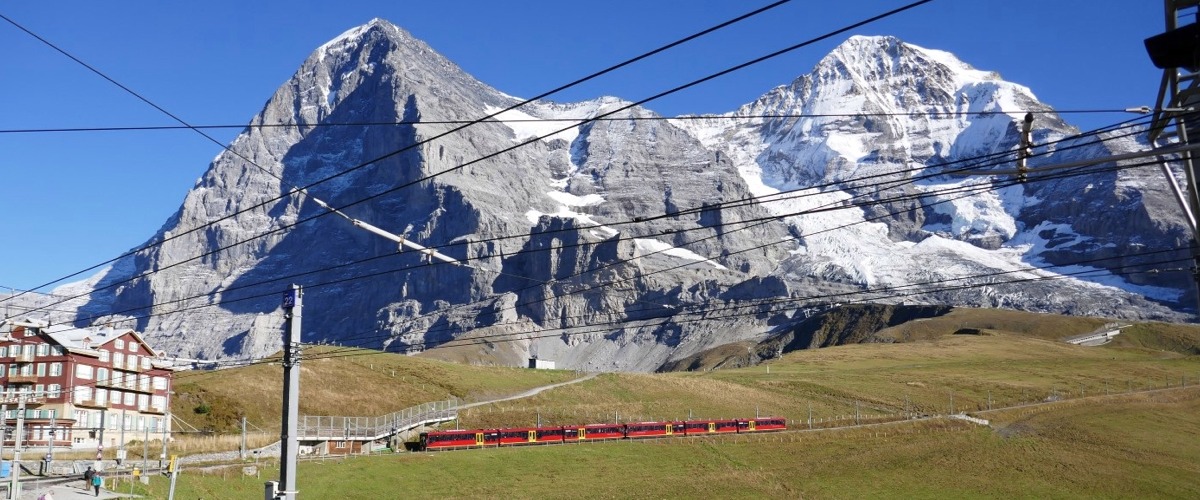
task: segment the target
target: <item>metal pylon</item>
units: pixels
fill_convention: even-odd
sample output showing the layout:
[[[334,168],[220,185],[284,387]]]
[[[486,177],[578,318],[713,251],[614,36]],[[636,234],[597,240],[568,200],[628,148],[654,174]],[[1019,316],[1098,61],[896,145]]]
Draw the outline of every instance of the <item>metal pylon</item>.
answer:
[[[1193,144],[1191,137],[1197,137],[1200,144],[1200,94],[1200,73],[1193,68],[1168,68],[1164,70],[1148,136],[1152,144],[1158,147]],[[1160,166],[1181,208],[1192,235],[1193,277],[1197,285],[1197,299],[1200,300],[1200,247],[1200,228],[1197,224],[1196,214],[1200,212],[1200,192],[1193,151],[1180,152],[1178,158],[1157,157]],[[1167,32],[1196,21],[1200,0],[1165,0],[1165,26]],[[1184,190],[1180,184],[1168,162],[1178,162],[1184,173]]]

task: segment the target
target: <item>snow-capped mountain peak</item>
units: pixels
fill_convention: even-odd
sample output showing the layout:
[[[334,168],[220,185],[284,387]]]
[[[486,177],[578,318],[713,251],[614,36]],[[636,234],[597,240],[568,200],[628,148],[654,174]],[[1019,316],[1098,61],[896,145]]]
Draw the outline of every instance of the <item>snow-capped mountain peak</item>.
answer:
[[[80,316],[130,315],[158,348],[188,357],[213,358],[264,355],[279,349],[277,301],[281,276],[297,276],[306,292],[305,341],[328,340],[372,347],[434,346],[465,335],[506,338],[514,362],[532,350],[571,368],[653,370],[667,361],[725,343],[759,338],[804,318],[788,301],[991,273],[1011,273],[1006,279],[1055,277],[1055,272],[1022,269],[1102,254],[1122,257],[1106,267],[1136,265],[1139,248],[1180,245],[1187,233],[1159,200],[1168,199],[1150,179],[1126,172],[989,190],[994,179],[947,177],[940,163],[1014,149],[1018,122],[1027,111],[1038,111],[1035,138],[1044,144],[1074,132],[1024,87],[963,63],[949,53],[917,47],[891,37],[852,37],[804,75],[729,113],[700,120],[640,120],[654,111],[638,107],[583,126],[561,121],[595,117],[629,104],[613,96],[577,103],[534,102],[449,134],[443,132],[518,104],[520,100],[480,82],[404,30],[378,19],[344,33],[316,49],[269,100],[251,124],[292,124],[286,127],[249,127],[218,157],[152,241],[175,238],[122,259],[86,287],[95,290]],[[1112,276],[946,292],[933,290],[903,300],[1131,316],[1169,316],[1172,312],[1141,297],[1175,301],[1183,284],[1155,275],[1137,283]],[[361,220],[474,264],[470,267],[430,265],[413,252],[397,253],[394,243],[358,229],[298,195],[280,196],[309,183],[309,193]],[[757,311],[752,314],[663,321],[663,314],[716,306]],[[1082,147],[1066,155],[1092,155],[1137,147],[1137,140]],[[950,188],[980,188],[970,198],[944,194]],[[321,126],[357,122],[395,124],[369,127]],[[1106,209],[1109,219],[1087,218]],[[533,335],[551,328],[562,335]]]

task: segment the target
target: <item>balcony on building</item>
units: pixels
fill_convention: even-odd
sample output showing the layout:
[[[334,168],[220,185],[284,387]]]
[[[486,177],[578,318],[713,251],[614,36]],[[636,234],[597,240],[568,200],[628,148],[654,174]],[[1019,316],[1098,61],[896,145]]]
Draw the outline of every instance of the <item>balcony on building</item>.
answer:
[[[15,375],[9,375],[7,379],[9,384],[33,384],[37,382],[39,377],[36,375],[27,375],[17,374]]]
[[[17,394],[0,394],[0,404],[11,405],[18,405],[23,399],[27,406],[41,405],[45,403],[45,399],[42,395],[35,396],[23,393],[19,393]]]
[[[99,401],[92,399],[86,400],[81,400],[74,402],[75,406],[79,407],[83,407],[103,409],[107,409],[112,407],[112,403],[111,400]]]

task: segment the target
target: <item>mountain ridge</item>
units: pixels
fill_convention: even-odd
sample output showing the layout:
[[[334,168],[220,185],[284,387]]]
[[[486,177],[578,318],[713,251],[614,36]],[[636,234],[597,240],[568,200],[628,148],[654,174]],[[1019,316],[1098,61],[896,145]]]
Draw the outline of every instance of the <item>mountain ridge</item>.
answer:
[[[310,283],[306,303],[313,311],[303,339],[405,351],[442,344],[464,335],[516,335],[518,347],[575,368],[653,370],[665,363],[720,344],[761,338],[803,318],[804,297],[861,291],[965,273],[1003,270],[1053,257],[1065,263],[1103,243],[1105,226],[1082,230],[1064,221],[1044,227],[1023,213],[1034,206],[1043,220],[1070,219],[1049,191],[1017,186],[1004,195],[982,195],[983,204],[951,200],[941,205],[883,200],[858,212],[791,216],[797,209],[872,195],[871,185],[853,177],[879,172],[904,182],[933,163],[978,153],[1011,150],[1017,142],[1012,117],[995,113],[956,118],[952,125],[927,120],[876,119],[862,110],[916,103],[938,109],[990,109],[999,94],[1029,90],[1014,84],[983,86],[959,104],[958,79],[994,77],[964,65],[955,74],[948,53],[910,47],[894,38],[852,37],[837,57],[874,62],[837,72],[833,61],[733,112],[716,127],[693,120],[657,120],[651,110],[635,106],[607,120],[591,122],[498,155],[501,151],[554,130],[537,123],[489,120],[432,142],[425,140],[452,128],[447,122],[478,119],[521,102],[478,81],[405,31],[378,18],[346,32],[315,50],[233,143],[217,158],[152,241],[206,227],[125,258],[99,278],[80,316],[110,321],[109,311],[129,309],[154,316],[137,319],[137,327],[169,352],[204,358],[254,357],[274,351],[278,345],[280,276]],[[1022,293],[993,290],[936,293],[926,300],[1104,313],[1130,307],[1132,316],[1171,317],[1177,313],[1113,286],[1084,282],[1061,287],[1048,281]],[[355,217],[460,259],[476,259],[473,267],[425,265],[417,255],[353,227],[301,198],[279,196],[334,174],[310,192]],[[534,102],[501,118],[586,118],[627,102],[610,97],[579,103]],[[1178,223],[1163,211],[1147,214],[1144,234],[1109,237],[1160,243],[1173,239]],[[729,203],[818,182],[842,184],[838,189],[812,190],[813,201]],[[1030,95],[1011,95],[1042,111],[1037,137],[1041,143],[1075,132]],[[837,116],[761,119],[750,116],[767,109],[831,110],[841,99],[851,103]],[[686,314],[703,307],[739,307],[754,313],[692,322]],[[936,197],[946,178],[907,184],[899,192]],[[850,73],[911,85],[869,95],[871,80]],[[1123,286],[1168,297],[1175,289],[1150,282]],[[393,127],[322,127],[318,123],[395,122]],[[1095,298],[1058,296],[1083,285]],[[781,309],[762,306],[770,301],[797,301],[801,306]],[[1059,234],[1080,240],[1043,249]],[[171,310],[213,304],[203,315]],[[663,308],[674,311],[675,319],[655,323]],[[1133,191],[1139,178],[1109,189]],[[1079,203],[1108,202],[1097,192]],[[912,215],[870,220],[905,209]],[[912,74],[926,66],[939,66],[930,74]],[[559,336],[536,335],[549,329],[562,329]],[[930,266],[941,259],[962,265]]]

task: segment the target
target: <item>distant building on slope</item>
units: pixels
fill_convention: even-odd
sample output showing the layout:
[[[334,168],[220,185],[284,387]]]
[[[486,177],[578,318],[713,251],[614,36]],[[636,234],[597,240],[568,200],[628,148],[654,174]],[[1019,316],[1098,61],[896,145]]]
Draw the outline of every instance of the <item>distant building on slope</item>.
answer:
[[[536,357],[532,357],[528,359],[528,369],[555,369],[555,362],[550,360],[546,360],[540,359]]]
[[[88,449],[99,447],[113,448],[121,445],[122,429],[125,442],[144,439],[148,432],[153,439],[171,430],[168,412],[173,370],[133,329],[95,328],[77,328],[66,325],[51,325],[35,320],[6,320],[7,331],[0,331],[0,404],[4,404],[5,447],[14,446],[19,403],[24,399],[25,409],[21,444],[33,447],[58,446]]]

